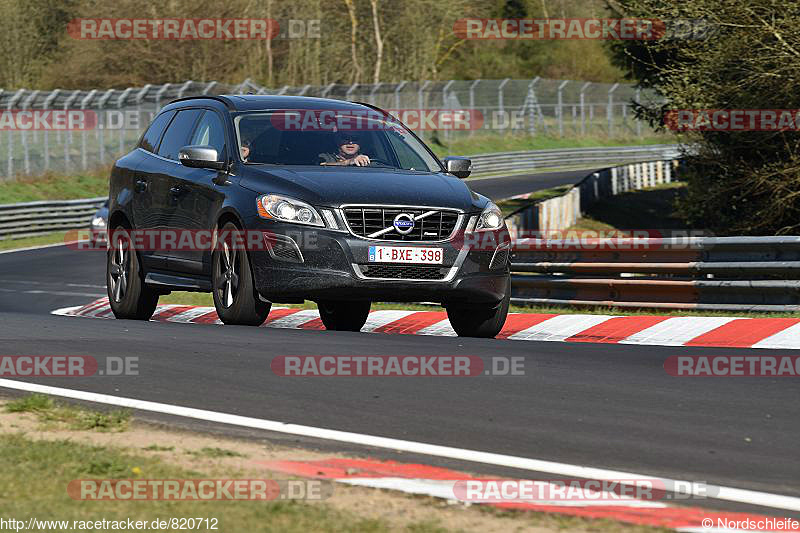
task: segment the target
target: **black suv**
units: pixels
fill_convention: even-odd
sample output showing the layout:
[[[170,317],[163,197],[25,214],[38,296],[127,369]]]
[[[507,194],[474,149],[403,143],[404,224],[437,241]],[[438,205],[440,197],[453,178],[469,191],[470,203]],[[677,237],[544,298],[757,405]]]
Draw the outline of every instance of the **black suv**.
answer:
[[[218,316],[226,324],[260,325],[267,318],[272,302],[295,303],[315,300],[326,329],[358,331],[365,324],[372,301],[434,301],[442,304],[455,331],[462,336],[494,337],[502,328],[508,311],[510,289],[508,234],[500,211],[489,199],[471,191],[462,180],[470,174],[470,160],[454,157],[440,161],[416,135],[380,109],[364,104],[304,97],[235,95],[182,98],[164,107],[151,123],[135,149],[117,161],[111,173],[108,230],[107,285],[111,308],[117,318],[146,320],[152,316],[160,295],[175,290],[212,292]],[[170,234],[172,241],[201,242],[205,245],[163,246]]]

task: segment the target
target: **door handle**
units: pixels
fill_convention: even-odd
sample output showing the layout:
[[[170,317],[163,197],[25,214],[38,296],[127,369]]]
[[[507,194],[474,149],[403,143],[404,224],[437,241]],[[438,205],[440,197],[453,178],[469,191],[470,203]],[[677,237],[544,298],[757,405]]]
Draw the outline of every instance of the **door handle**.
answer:
[[[170,188],[170,191],[173,196],[178,196],[184,192],[183,188],[179,186],[174,186]]]
[[[137,178],[135,182],[135,192],[139,193],[144,192],[148,189],[148,184],[147,180],[141,178]]]

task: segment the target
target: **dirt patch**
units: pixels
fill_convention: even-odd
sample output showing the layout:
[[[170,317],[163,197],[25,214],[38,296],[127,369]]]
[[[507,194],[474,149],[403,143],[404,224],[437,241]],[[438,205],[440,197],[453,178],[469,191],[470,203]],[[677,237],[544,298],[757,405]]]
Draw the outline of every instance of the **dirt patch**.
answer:
[[[124,432],[78,431],[41,423],[33,413],[7,413],[4,408],[5,401],[0,400],[0,434],[23,433],[30,439],[55,440],[67,440],[96,446],[111,447],[139,456],[157,456],[161,461],[214,477],[287,478],[285,474],[268,471],[260,463],[279,460],[295,460],[310,461],[336,457],[349,457],[343,454],[324,453],[185,431],[171,430],[134,420]],[[336,484],[332,498],[319,502],[306,502],[311,505],[328,505],[332,508],[353,513],[362,518],[382,520],[394,529],[401,530],[410,523],[424,523],[449,530],[466,531],[505,532],[511,531],[544,533],[569,530],[578,532],[601,531],[656,531],[650,528],[633,527],[615,523],[537,513],[500,512],[484,506],[468,505],[422,496],[406,495],[398,492]]]

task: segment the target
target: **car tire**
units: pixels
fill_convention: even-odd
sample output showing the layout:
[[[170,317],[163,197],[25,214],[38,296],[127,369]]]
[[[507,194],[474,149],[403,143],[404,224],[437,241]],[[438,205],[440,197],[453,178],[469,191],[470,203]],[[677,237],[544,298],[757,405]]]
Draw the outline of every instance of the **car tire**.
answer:
[[[509,277],[505,296],[501,302],[495,306],[482,308],[474,306],[450,306],[446,308],[449,321],[457,334],[462,337],[493,338],[502,330],[506,320],[510,303],[511,285]]]
[[[212,254],[212,291],[215,307],[220,320],[226,325],[242,325],[259,326],[266,320],[271,308],[271,303],[261,300],[256,290],[251,267],[246,250],[233,245],[233,235],[240,230],[234,224],[229,222],[221,230],[221,240],[215,244]]]
[[[109,241],[107,255],[107,292],[111,309],[116,319],[149,320],[157,307],[159,297],[159,293],[146,285],[138,254],[133,250],[129,232],[125,227],[117,226],[112,233],[114,239]]]
[[[360,331],[368,318],[371,306],[371,302],[355,301],[317,301],[320,317],[327,330],[344,331]]]

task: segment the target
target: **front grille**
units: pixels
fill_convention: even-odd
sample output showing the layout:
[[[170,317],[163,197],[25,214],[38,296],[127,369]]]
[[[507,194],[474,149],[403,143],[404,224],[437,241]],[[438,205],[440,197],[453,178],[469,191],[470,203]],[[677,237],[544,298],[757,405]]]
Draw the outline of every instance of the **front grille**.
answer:
[[[439,241],[448,239],[458,227],[459,212],[451,210],[442,210],[430,208],[405,208],[377,206],[373,207],[348,207],[343,210],[347,222],[351,232],[355,235],[361,237],[367,237],[385,228],[391,227],[392,229],[382,235],[370,238],[392,241]],[[414,222],[414,226],[410,233],[404,235],[400,233],[393,227],[394,219],[402,213],[410,215],[415,218],[429,211],[434,213]]]
[[[366,277],[371,278],[410,279],[419,280],[439,280],[444,278],[447,274],[449,268],[430,266],[383,265],[377,265],[371,264],[360,266],[362,274]]]

